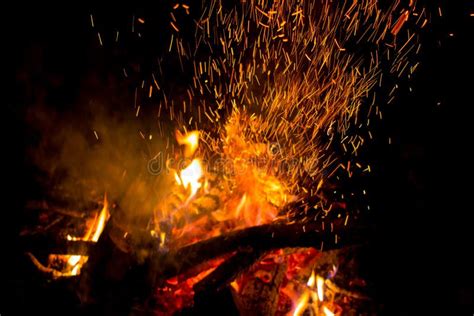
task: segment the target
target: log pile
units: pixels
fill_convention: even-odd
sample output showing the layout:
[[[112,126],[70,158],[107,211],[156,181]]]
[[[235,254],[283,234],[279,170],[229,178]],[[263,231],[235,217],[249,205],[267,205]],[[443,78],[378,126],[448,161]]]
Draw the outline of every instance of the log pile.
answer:
[[[113,215],[97,243],[81,241],[69,241],[46,235],[26,237],[21,240],[21,247],[26,251],[31,251],[35,253],[50,253],[76,255],[88,255],[89,259],[80,276],[79,289],[78,293],[87,310],[107,314],[128,314],[131,309],[148,310],[153,309],[153,292],[174,276],[186,274],[190,277],[199,272],[199,267],[213,259],[227,257],[213,272],[193,286],[197,306],[208,298],[230,293],[229,286],[230,282],[257,262],[268,252],[278,249],[310,247],[323,251],[364,243],[371,229],[356,223],[347,227],[344,220],[338,219],[332,221],[321,219],[304,223],[300,222],[289,223],[283,220],[276,221],[270,224],[247,228],[230,232],[165,252],[159,249],[157,240],[144,230],[138,230],[126,235]],[[272,281],[260,285],[257,280],[247,285],[238,298],[234,297],[235,307],[242,312],[258,309],[269,315],[274,314],[276,305],[267,303],[275,301],[283,269],[276,267],[272,274]],[[261,298],[256,300],[251,297]]]

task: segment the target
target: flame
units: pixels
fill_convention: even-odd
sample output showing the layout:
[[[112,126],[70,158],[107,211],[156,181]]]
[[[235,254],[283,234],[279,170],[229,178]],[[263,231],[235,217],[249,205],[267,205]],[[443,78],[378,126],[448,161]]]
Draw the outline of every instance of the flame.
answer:
[[[239,217],[241,213],[241,211],[245,204],[246,204],[247,196],[248,195],[244,194],[241,199],[235,210],[235,217]]]
[[[306,283],[306,287],[301,287],[297,292],[286,291],[294,303],[291,315],[296,316],[303,315],[306,310],[310,309],[314,315],[323,315],[327,316],[340,315],[330,310],[330,307],[338,307],[332,302],[324,302],[324,287],[325,281],[323,277],[315,274],[314,269]]]
[[[335,315],[328,307],[324,306],[323,307],[323,311],[326,316],[333,316]]]
[[[171,171],[176,185],[166,199],[162,199],[155,208],[156,228],[157,233],[162,230],[159,223],[168,222],[171,231],[166,231],[167,244],[172,247],[180,246],[222,234],[229,231],[269,223],[275,220],[281,207],[292,199],[286,184],[272,169],[273,161],[268,160],[268,145],[263,143],[256,143],[244,137],[241,122],[234,118],[227,125],[222,154],[219,158],[225,165],[212,164],[211,172],[206,172],[204,162],[206,156],[196,157],[195,153],[200,140],[201,132],[195,131],[184,134],[176,131],[176,138],[178,143],[185,146],[185,154],[180,158],[189,158],[193,155],[191,162]],[[220,184],[216,185],[217,181],[209,179],[218,179]],[[205,150],[213,150],[206,146]],[[207,141],[203,144],[209,145]]]
[[[297,316],[302,315],[306,308],[308,304],[309,296],[309,292],[307,291],[305,291],[300,297],[296,305],[296,307],[294,311],[293,316]]]
[[[303,291],[303,292],[298,298],[296,302],[295,307],[293,312],[293,316],[297,316],[302,315],[307,308],[311,298],[312,298],[314,302],[314,294],[313,290],[316,280],[319,280],[319,275],[317,278],[315,275],[314,270],[313,270],[306,284],[307,286]]]
[[[309,279],[308,278],[307,286],[311,288],[314,287],[315,281],[315,277],[314,270],[313,270]]]
[[[192,156],[198,147],[199,141],[199,132],[197,131],[192,131],[183,135],[181,132],[177,131],[176,134],[176,139],[179,144],[185,146],[185,157],[189,157]]]
[[[92,233],[92,237],[88,240],[95,242],[97,242],[101,234],[105,227],[105,225],[107,221],[110,216],[109,212],[108,203],[107,199],[105,194],[104,198],[104,202],[102,210],[100,212],[98,217],[95,222],[95,226],[91,231],[90,229],[90,233]]]
[[[204,174],[201,162],[200,160],[196,158],[185,168],[178,173],[177,172],[173,173],[177,184],[183,187],[187,190],[190,190],[190,194],[187,200],[187,202],[192,199],[202,185],[200,181]],[[179,144],[185,146],[184,156],[188,157],[192,156],[198,147],[199,143],[199,131],[192,131],[188,133],[183,134],[179,131],[176,131],[176,139]]]
[[[160,232],[160,247],[163,247],[165,245],[166,237],[166,233],[164,232]]]
[[[317,292],[319,301],[321,301],[321,303],[324,299],[324,287],[323,289],[324,283],[324,279],[322,277],[318,276],[317,277],[316,281],[317,285]]]
[[[68,264],[71,266],[75,267],[82,257],[83,256],[77,255],[71,255],[68,261]]]
[[[105,227],[107,221],[110,216],[108,202],[105,194],[102,210],[97,213],[92,221],[83,237],[79,237],[67,235],[67,240],[71,241],[75,241],[79,240],[97,242],[101,234]],[[88,256],[74,255],[51,255],[49,259],[58,259],[67,263],[68,268],[66,268],[66,272],[63,272],[62,275],[67,276],[71,276],[78,275],[82,266],[88,261]]]
[[[188,197],[188,201],[194,196],[202,185],[200,180],[203,176],[203,169],[201,163],[199,159],[194,159],[191,164],[181,171],[179,176],[175,175],[176,180],[178,184],[183,186],[185,189],[190,190],[190,196]]]

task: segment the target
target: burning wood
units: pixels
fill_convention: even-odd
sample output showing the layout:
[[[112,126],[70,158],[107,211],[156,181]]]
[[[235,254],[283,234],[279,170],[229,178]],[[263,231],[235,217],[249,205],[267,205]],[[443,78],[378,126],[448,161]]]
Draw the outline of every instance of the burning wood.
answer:
[[[36,250],[48,251],[52,254],[48,258],[48,263],[46,267],[31,253],[27,253],[34,264],[42,271],[49,274],[55,278],[60,277],[78,275],[82,266],[87,262],[88,258],[87,253],[91,243],[97,243],[102,232],[110,215],[109,210],[108,202],[105,196],[102,209],[95,214],[93,218],[87,220],[87,228],[85,234],[81,237],[72,236],[68,234],[65,241],[61,241],[51,244],[47,240],[42,242],[47,249],[41,248],[41,241],[36,238],[32,242],[25,241],[25,248],[31,247]]]
[[[188,69],[191,75],[185,97],[166,94],[153,73],[146,90],[147,100],[160,93],[158,122],[161,138],[166,140],[166,148],[156,156],[163,158],[165,168],[159,170],[160,189],[144,181],[116,198],[126,202],[118,206],[110,220],[108,201],[104,199],[103,206],[86,225],[87,229],[80,235],[69,234],[54,246],[38,240],[24,242],[33,248],[28,256],[40,270],[54,277],[77,276],[84,267],[80,282],[80,296],[86,304],[95,304],[107,312],[111,306],[107,299],[115,293],[120,299],[119,308],[130,308],[136,300],[145,305],[154,297],[161,312],[170,314],[191,305],[194,293],[198,299],[212,292],[231,291],[238,308],[244,315],[257,310],[266,315],[283,314],[303,315],[307,310],[316,315],[341,315],[342,309],[329,293],[340,290],[313,268],[323,251],[363,243],[371,229],[355,221],[348,226],[347,197],[325,198],[326,183],[342,168],[352,177],[354,168],[371,171],[357,162],[341,164],[342,156],[355,156],[364,138],[351,130],[361,128],[360,117],[373,111],[360,107],[375,85],[382,80],[381,56],[397,56],[388,62],[392,72],[399,74],[406,68],[407,49],[413,43],[411,34],[399,49],[396,42],[404,37],[404,29],[418,8],[412,3],[392,22],[393,16],[400,10],[398,1],[383,12],[376,0],[361,0],[340,6],[331,1],[290,1],[281,2],[245,1],[231,10],[220,1],[211,1],[202,14],[191,18],[193,47],[185,41],[187,29],[179,24],[178,11],[188,16],[192,8],[184,4],[175,4],[170,14],[171,35],[168,52],[176,53],[181,69]],[[45,267],[33,254],[33,249],[51,254]],[[135,92],[134,117],[139,117],[142,109]],[[153,23],[134,17],[131,31],[135,33],[135,19],[144,27]],[[175,128],[175,140],[162,132]],[[362,41],[367,41],[367,51],[355,47]],[[153,138],[139,131],[142,140]],[[101,47],[106,44],[98,32]],[[99,142],[99,134],[94,130],[95,139]]]

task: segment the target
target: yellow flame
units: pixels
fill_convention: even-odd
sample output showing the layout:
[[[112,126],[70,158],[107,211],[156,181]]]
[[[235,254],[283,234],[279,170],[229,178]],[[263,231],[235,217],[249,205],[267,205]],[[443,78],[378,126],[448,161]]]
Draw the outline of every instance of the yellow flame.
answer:
[[[190,196],[188,197],[188,201],[194,196],[202,185],[200,181],[203,175],[203,169],[201,163],[199,159],[194,159],[187,167],[180,171],[179,175],[175,172],[174,174],[177,184],[184,187],[185,189],[190,190]],[[188,133],[183,134],[176,130],[176,138],[178,143],[185,146],[185,157],[191,157],[198,147],[199,141],[199,131],[192,131]]]
[[[194,159],[189,166],[188,166],[180,172],[179,181],[176,181],[185,188],[191,190],[188,200],[192,198],[197,192],[202,185],[200,181],[203,175],[203,170],[199,159]]]
[[[297,316],[303,314],[308,305],[309,300],[312,293],[309,289],[305,289],[303,293],[299,298],[296,304],[296,308],[294,309],[293,316]],[[313,270],[307,282],[307,286],[310,288],[314,288],[316,278]]]
[[[181,180],[179,176],[176,172],[174,172],[174,176],[176,181],[178,185],[182,185],[182,184]]]
[[[328,316],[333,316],[335,315],[331,310],[330,311],[328,307],[324,306],[323,309],[325,315]]]
[[[82,256],[78,255],[71,255],[68,261],[68,264],[71,266],[75,266],[80,260]]]
[[[240,291],[240,287],[238,283],[235,280],[231,282],[230,285],[238,294]]]
[[[199,141],[199,131],[192,131],[183,135],[178,130],[176,133],[176,139],[179,144],[185,146],[185,155],[186,157],[190,157],[195,152],[198,147]]]
[[[307,286],[311,288],[314,287],[315,281],[315,275],[313,270],[309,279],[308,278]]]
[[[164,232],[160,232],[160,242],[159,246],[162,247],[164,246],[166,239],[166,233]]]
[[[317,292],[319,301],[321,301],[321,303],[324,299],[324,288],[323,290],[324,283],[324,279],[322,277],[318,276],[317,276],[316,280],[317,286]]]
[[[293,314],[293,316],[297,316],[302,315],[306,308],[308,303],[309,298],[309,294],[308,291],[305,291],[300,297],[297,304]]]
[[[236,208],[235,213],[235,217],[238,218],[240,216],[242,208],[243,208],[245,204],[247,199],[247,195],[245,194],[244,194],[241,199],[237,207]]]
[[[104,197],[104,202],[102,210],[96,216],[94,220],[92,225],[90,225],[88,230],[85,235],[81,238],[76,237],[67,235],[67,240],[80,240],[97,242],[101,234],[110,215],[108,208],[108,203],[106,195]],[[79,274],[82,266],[86,261],[87,263],[88,256],[72,255],[67,258],[67,264],[73,268],[70,274],[75,275]]]
[[[105,227],[105,225],[107,221],[110,216],[108,209],[108,202],[106,196],[104,196],[104,204],[102,209],[96,221],[94,230],[93,231],[92,237],[90,240],[94,242],[97,242],[101,234]]]

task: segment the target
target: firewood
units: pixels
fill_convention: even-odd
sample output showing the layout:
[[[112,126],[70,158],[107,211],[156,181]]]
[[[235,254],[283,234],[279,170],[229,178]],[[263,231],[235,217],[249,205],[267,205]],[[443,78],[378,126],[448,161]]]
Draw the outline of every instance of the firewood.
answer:
[[[249,247],[245,248],[241,248],[237,253],[220,265],[208,276],[196,284],[193,288],[196,294],[195,296],[204,295],[209,291],[219,291],[230,282],[235,279],[240,272],[245,270],[261,257],[263,252],[255,251],[252,248]]]
[[[26,252],[33,252],[36,254],[57,254],[80,255],[88,255],[90,251],[95,244],[94,242],[78,240],[72,241],[61,239],[47,235],[36,235],[29,237],[26,236],[19,239],[19,247]]]
[[[336,249],[351,244],[363,243],[368,232],[368,228],[358,227],[344,227],[343,221],[339,220],[324,225],[321,221],[303,224],[302,223],[288,224],[281,222],[258,226],[235,231],[189,245],[173,251],[162,253],[155,251],[150,260],[150,277],[159,283],[172,276],[179,274],[200,263],[237,250],[243,247],[249,247],[257,251],[263,251],[275,249],[294,247],[312,247],[323,250]]]
[[[262,315],[274,315],[277,308],[279,289],[284,277],[286,270],[286,263],[274,265],[270,271],[266,274],[269,279],[267,280],[263,280],[255,275],[243,287],[238,295],[234,291],[233,294],[234,300],[241,315],[253,315],[257,316]]]

